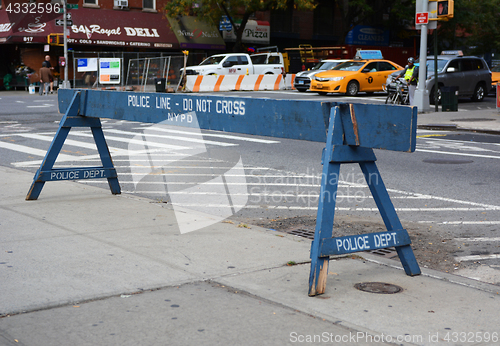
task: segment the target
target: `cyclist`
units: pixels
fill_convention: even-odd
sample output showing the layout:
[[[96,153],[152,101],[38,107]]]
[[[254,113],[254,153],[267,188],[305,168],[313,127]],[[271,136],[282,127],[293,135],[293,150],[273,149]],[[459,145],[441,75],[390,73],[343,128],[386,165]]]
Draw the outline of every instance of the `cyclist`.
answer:
[[[413,106],[414,100],[414,96],[415,92],[418,82],[418,66],[415,65],[415,60],[412,56],[408,60],[408,64],[398,77],[399,78],[403,77],[408,85],[409,101],[411,106]]]

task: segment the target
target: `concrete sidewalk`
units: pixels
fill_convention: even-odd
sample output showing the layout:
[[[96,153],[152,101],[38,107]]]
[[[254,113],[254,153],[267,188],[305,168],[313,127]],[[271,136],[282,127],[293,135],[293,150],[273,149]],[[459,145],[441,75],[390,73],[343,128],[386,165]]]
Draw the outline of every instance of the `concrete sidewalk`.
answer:
[[[472,131],[495,134],[500,134],[500,109],[488,109],[468,110],[460,109],[460,102],[459,104],[459,111],[451,112],[442,112],[440,107],[438,112],[419,113],[417,119],[418,127],[422,129],[450,130],[467,131]],[[434,110],[434,106],[430,109]]]
[[[421,276],[407,277],[398,262],[366,253],[331,260],[326,294],[308,298],[309,240],[256,227],[246,228],[227,222],[220,222],[200,230],[180,235],[174,213],[168,205],[127,195],[113,196],[106,190],[72,182],[48,182],[37,201],[24,201],[34,174],[0,166],[0,345],[273,345],[306,344],[373,345],[498,344],[500,333],[497,320],[500,307],[499,287],[452,275],[424,269]],[[376,294],[357,290],[354,285],[362,282],[384,282],[403,287],[403,292],[392,294]],[[288,267],[289,260],[300,264]]]

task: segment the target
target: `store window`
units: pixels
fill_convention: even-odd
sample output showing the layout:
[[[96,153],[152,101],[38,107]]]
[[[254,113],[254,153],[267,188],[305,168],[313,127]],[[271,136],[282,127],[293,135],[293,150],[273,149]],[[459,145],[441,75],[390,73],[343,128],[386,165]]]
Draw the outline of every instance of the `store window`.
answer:
[[[83,4],[86,5],[98,5],[98,0],[83,0]]]

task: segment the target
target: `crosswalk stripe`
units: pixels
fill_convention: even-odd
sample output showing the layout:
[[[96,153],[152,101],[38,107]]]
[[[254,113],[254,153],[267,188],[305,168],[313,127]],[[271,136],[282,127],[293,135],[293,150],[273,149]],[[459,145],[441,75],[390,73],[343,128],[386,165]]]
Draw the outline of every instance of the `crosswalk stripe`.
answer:
[[[0,141],[0,148],[2,148],[11,150],[37,156],[45,157],[47,150],[38,149],[27,146],[11,143],[4,142]],[[59,158],[70,161],[70,160],[74,160],[76,156],[64,154],[61,154],[57,157]]]
[[[270,144],[280,143],[280,141],[255,138],[251,137],[247,137],[217,133],[213,133],[217,131],[212,131],[209,133],[205,133],[193,132],[177,130],[169,129],[162,127],[153,127],[149,128],[152,130],[171,133],[191,135],[196,135],[206,137],[216,137],[229,139],[233,139],[242,141],[246,141],[259,143]],[[134,128],[137,129],[145,129],[143,128]],[[143,124],[146,125],[151,125],[149,124]]]
[[[166,149],[171,149],[178,150],[189,149],[189,147],[183,146],[172,145],[154,142],[141,140],[132,139],[120,137],[112,136],[105,136],[105,139],[108,140],[129,143],[143,145],[149,147],[154,147]],[[89,133],[78,132],[72,132],[72,136],[73,135],[84,137],[93,137],[93,135]]]
[[[151,138],[161,138],[165,140],[172,141],[174,140],[179,141],[183,141],[196,143],[207,144],[222,146],[237,146],[237,144],[233,143],[221,142],[217,141],[213,141],[202,139],[187,137],[174,136],[168,135],[170,136],[148,133],[143,135],[147,138],[147,143],[150,143]],[[104,133],[110,133],[130,135],[135,136],[139,134],[133,132],[111,129],[106,129]],[[153,128],[148,128],[147,130],[155,129]]]
[[[67,138],[64,142],[64,145],[86,148],[87,149],[98,150],[94,142],[86,142],[78,141]],[[54,141],[52,137],[29,133],[25,133],[23,134],[18,134],[19,136],[27,138],[50,142]],[[108,147],[111,153],[124,154],[128,151],[126,150],[114,147]]]

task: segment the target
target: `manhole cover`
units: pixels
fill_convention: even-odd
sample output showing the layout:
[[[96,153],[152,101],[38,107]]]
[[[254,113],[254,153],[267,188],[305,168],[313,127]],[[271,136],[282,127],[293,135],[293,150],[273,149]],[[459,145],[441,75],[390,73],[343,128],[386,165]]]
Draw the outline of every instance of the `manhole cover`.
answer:
[[[422,161],[426,163],[441,164],[464,164],[473,163],[473,161],[472,160],[454,159],[427,159]]]
[[[391,294],[398,293],[403,291],[403,288],[399,287],[399,286],[387,283],[377,282],[365,282],[363,283],[358,283],[354,285],[355,288],[359,290],[371,293],[384,294]]]
[[[451,121],[456,121],[461,122],[459,121],[467,122],[488,121],[494,121],[497,119],[485,118],[462,118],[460,119],[451,119]]]

